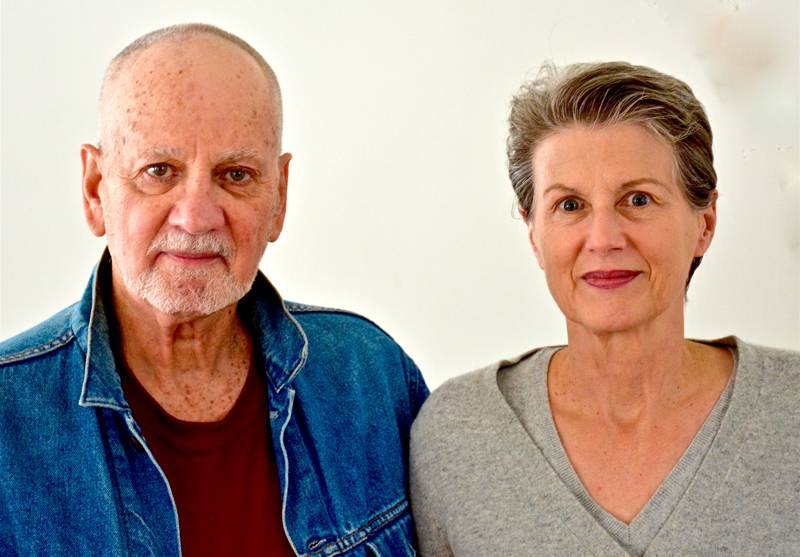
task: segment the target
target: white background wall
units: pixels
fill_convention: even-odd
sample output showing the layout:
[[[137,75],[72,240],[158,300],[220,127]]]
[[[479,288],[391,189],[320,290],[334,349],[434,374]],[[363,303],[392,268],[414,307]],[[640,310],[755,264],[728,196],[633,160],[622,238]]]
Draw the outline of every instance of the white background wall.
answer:
[[[79,145],[95,141],[96,103],[102,74],[109,59],[138,35],[169,24],[191,21],[211,22],[241,36],[264,54],[279,75],[285,96],[285,148],[292,153],[288,217],[282,239],[269,248],[262,267],[288,300],[350,308],[369,316],[394,336],[416,360],[432,387],[451,376],[540,345],[565,341],[565,327],[527,243],[523,222],[511,216],[513,197],[504,164],[505,116],[510,95],[546,57],[559,63],[620,59],[651,66],[686,80],[707,107],[714,130],[720,193],[718,236],[692,284],[687,309],[687,336],[709,338],[734,333],[752,342],[800,348],[798,253],[798,4],[796,0],[543,0],[351,2],[237,0],[180,2],[95,0],[67,2],[5,1],[0,12],[2,65],[0,284],[0,334],[7,339],[78,299],[104,244],[85,229],[80,202]]]

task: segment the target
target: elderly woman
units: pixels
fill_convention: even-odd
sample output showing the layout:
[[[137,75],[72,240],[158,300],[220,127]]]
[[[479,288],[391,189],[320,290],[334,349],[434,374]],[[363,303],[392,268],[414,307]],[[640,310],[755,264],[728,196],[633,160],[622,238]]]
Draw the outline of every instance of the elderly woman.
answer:
[[[749,345],[733,336],[709,342],[684,339],[684,302],[689,280],[711,244],[716,224],[716,177],[712,162],[712,136],[705,111],[686,83],[648,68],[619,63],[571,65],[560,71],[549,65],[512,100],[508,146],[509,172],[534,253],[553,297],[566,318],[568,345],[541,348],[447,382],[426,403],[412,429],[411,470],[412,504],[423,556],[676,555],[800,555],[800,354]]]

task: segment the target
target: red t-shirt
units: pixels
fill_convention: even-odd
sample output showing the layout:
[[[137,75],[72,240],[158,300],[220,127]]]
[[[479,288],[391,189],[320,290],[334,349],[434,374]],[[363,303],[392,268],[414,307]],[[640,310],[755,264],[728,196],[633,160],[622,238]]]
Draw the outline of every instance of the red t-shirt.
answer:
[[[218,422],[189,422],[173,418],[152,398],[128,369],[121,373],[124,393],[149,447],[166,475],[177,507],[183,557],[262,555],[296,557],[283,530],[280,486],[269,426],[267,385],[265,375],[252,367],[240,396],[227,416]]]

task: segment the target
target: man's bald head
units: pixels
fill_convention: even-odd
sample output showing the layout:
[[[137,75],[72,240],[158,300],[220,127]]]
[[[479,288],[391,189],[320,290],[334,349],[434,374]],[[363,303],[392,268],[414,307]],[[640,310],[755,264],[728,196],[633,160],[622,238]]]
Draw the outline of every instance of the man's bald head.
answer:
[[[269,86],[271,104],[270,108],[272,128],[276,154],[281,154],[282,125],[283,121],[281,92],[277,78],[273,70],[261,55],[244,40],[215,26],[204,24],[194,23],[176,25],[151,32],[140,37],[131,43],[115,56],[107,68],[101,89],[99,117],[99,147],[102,153],[113,150],[119,134],[119,121],[123,103],[121,99],[125,93],[119,86],[121,78],[140,55],[153,46],[170,41],[178,42],[200,37],[208,37],[220,39],[242,50],[251,57],[262,71]]]

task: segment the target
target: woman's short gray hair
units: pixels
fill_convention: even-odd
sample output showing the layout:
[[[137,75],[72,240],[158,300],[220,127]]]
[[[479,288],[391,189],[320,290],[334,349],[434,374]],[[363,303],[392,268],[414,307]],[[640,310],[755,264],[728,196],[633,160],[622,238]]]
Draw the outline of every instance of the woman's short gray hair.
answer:
[[[620,62],[586,63],[569,65],[559,69],[551,62],[545,62],[535,78],[525,83],[511,101],[507,150],[509,176],[516,194],[519,209],[526,219],[532,219],[535,187],[532,165],[533,152],[545,138],[574,124],[584,124],[589,126],[633,123],[645,126],[668,144],[673,150],[678,180],[690,205],[697,210],[708,208],[716,197],[716,174],[713,166],[712,133],[705,110],[688,85],[678,79],[647,67]]]

